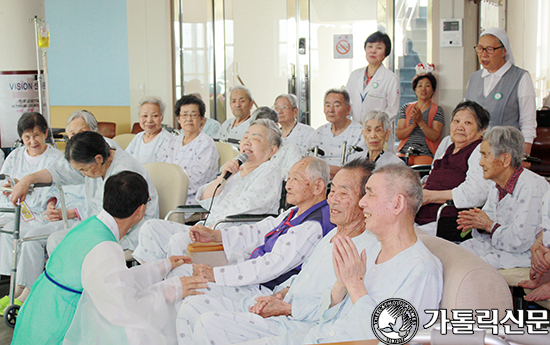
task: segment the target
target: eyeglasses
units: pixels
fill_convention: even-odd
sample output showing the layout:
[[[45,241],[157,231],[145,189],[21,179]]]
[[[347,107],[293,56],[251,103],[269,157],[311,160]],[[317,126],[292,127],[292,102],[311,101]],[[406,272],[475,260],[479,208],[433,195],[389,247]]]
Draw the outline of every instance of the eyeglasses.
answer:
[[[181,113],[177,116],[179,116],[185,119],[187,118],[196,119],[200,116],[199,112],[193,111],[194,112],[186,113],[188,112],[182,113]]]
[[[504,46],[494,47],[489,46],[489,47],[484,48],[480,46],[474,46],[474,50],[475,50],[477,54],[482,54],[484,50],[487,54],[491,55],[494,54],[494,53],[497,49],[504,48]]]
[[[286,106],[278,107],[280,106],[275,106],[274,105],[273,110],[277,111],[281,110],[284,111],[288,109],[292,109],[291,108]]]

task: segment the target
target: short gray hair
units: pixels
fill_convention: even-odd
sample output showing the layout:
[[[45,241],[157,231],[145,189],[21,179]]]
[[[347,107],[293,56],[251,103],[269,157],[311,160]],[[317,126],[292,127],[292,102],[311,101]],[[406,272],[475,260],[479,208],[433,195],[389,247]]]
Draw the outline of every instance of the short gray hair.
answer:
[[[517,168],[522,162],[524,151],[524,137],[521,131],[515,127],[507,126],[495,126],[497,127],[492,127],[485,131],[482,139],[487,142],[491,148],[491,151],[496,158],[503,154],[507,153],[511,155],[511,167]]]
[[[279,122],[278,113],[274,110],[269,107],[265,106],[262,106],[255,110],[251,115],[251,122],[257,119],[268,119],[273,121],[277,124]]]
[[[386,189],[394,193],[394,195],[401,194],[405,196],[408,209],[414,217],[422,205],[423,201],[423,194],[422,187],[418,173],[406,165],[400,164],[388,164],[377,169],[373,174],[385,174],[386,184]]]
[[[344,88],[331,88],[325,93],[324,97],[324,101],[325,101],[328,95],[332,93],[337,94],[339,94],[343,96],[346,106],[349,105],[350,105],[350,96],[348,91]]]
[[[66,127],[74,120],[78,118],[82,118],[90,129],[90,131],[97,132],[98,132],[98,124],[96,119],[93,114],[85,110],[77,110],[79,111],[74,111],[68,118],[67,122]]]
[[[140,111],[142,106],[143,105],[148,103],[157,105],[159,107],[162,117],[164,114],[164,110],[165,112],[166,107],[165,103],[158,97],[154,96],[147,96],[143,98],[139,101],[138,107],[138,111]]]
[[[282,94],[278,96],[277,96],[275,100],[275,103],[278,99],[283,98],[287,99],[292,107],[292,109],[294,109],[298,108],[298,101],[297,97],[293,94]]]
[[[259,125],[263,126],[267,129],[268,135],[268,141],[270,145],[274,145],[279,148],[282,144],[282,133],[281,129],[277,126],[275,122],[267,119],[256,119],[250,123],[250,126],[255,125]]]
[[[242,90],[244,91],[251,102],[254,101],[251,91],[245,86],[241,85],[237,85],[232,88],[231,91],[230,96],[234,91],[238,90]]]
[[[363,128],[367,127],[366,126],[366,122],[370,120],[374,120],[379,122],[383,125],[384,131],[391,129],[390,124],[389,116],[384,112],[382,111],[378,111],[374,110],[376,111],[370,111],[366,113],[364,118],[363,121]]]
[[[330,180],[330,168],[327,162],[320,158],[312,156],[308,156],[301,159],[300,161],[306,162],[307,166],[304,172],[313,180],[321,179],[325,184],[325,188],[327,188],[329,184]]]

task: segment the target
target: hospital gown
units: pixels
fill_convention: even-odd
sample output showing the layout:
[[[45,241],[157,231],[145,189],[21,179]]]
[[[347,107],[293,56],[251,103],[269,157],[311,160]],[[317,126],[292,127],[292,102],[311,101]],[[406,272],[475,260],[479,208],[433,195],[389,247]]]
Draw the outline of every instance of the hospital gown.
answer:
[[[285,181],[288,177],[289,172],[293,165],[300,160],[302,156],[299,149],[295,144],[291,143],[283,143],[279,148],[279,150],[274,154],[270,160],[275,164],[280,167],[282,177]]]
[[[366,145],[362,136],[362,128],[360,124],[352,121],[346,129],[340,135],[336,136],[331,131],[332,124],[330,123],[323,125],[316,130],[311,137],[309,147],[317,146],[324,151],[324,156],[318,156],[323,159],[330,165],[337,166],[341,166],[343,142],[346,141],[348,147],[355,145],[367,150]]]
[[[217,135],[221,126],[221,125],[217,120],[206,117],[205,125],[201,131],[206,134],[212,138],[216,138]]]
[[[180,166],[186,173],[189,179],[189,184],[187,196],[186,205],[198,204],[195,200],[196,194],[199,187],[214,180],[217,174],[219,155],[213,140],[203,132],[200,132],[198,136],[191,142],[186,145],[182,145],[183,136],[176,136],[166,143],[159,157],[159,161],[176,164]]]
[[[0,173],[8,175],[13,178],[20,179],[25,176],[43,169],[57,160],[62,158],[61,152],[48,145],[47,148],[40,156],[34,157],[29,156],[26,147],[21,147],[11,152],[0,171]],[[28,208],[30,216],[26,221],[22,214],[20,224],[20,238],[25,237],[29,231],[34,228],[38,228],[49,223],[43,214],[46,210],[49,199],[53,197],[59,196],[57,187],[50,187],[36,188],[33,192],[28,195],[24,203]],[[11,273],[13,254],[13,235],[1,233],[0,236],[0,274],[5,275],[10,275]],[[14,230],[13,214],[2,214],[7,222],[3,230],[10,231]],[[8,197],[2,195],[0,198],[0,207],[13,208],[13,204],[9,201]],[[61,226],[63,222],[54,222]]]
[[[309,146],[310,139],[315,131],[311,126],[304,124],[300,123],[296,123],[295,127],[293,129],[288,136],[283,138],[283,141],[285,144],[289,142],[293,143],[298,146],[301,155],[305,157],[307,149],[311,146]]]
[[[375,161],[375,168],[379,168],[389,164],[405,164],[403,160],[402,160],[393,153],[389,152],[383,150],[380,154]],[[351,161],[358,158],[368,158],[368,152],[362,151],[364,152],[355,152],[348,156],[347,162]]]
[[[537,228],[540,224],[541,216],[541,205],[542,197],[550,188],[545,179],[525,168],[520,175],[512,194],[506,194],[502,200],[498,201],[499,193],[494,183],[489,193],[486,203],[482,209],[493,222],[501,225],[490,236],[486,231],[480,232],[475,228],[472,232],[472,238],[460,244],[461,246],[479,256],[497,269],[520,267],[530,267],[531,263],[530,249],[536,239]]]
[[[283,301],[292,304],[292,317],[280,316],[265,318],[249,312],[248,308],[257,302],[253,299],[259,295],[246,297],[239,301],[232,300],[224,297],[214,298],[207,296],[195,296],[185,299],[178,315],[187,317],[188,321],[187,326],[183,329],[178,328],[178,340],[187,339],[188,343],[201,344],[208,344],[212,342],[218,344],[224,344],[279,335],[287,332],[308,329],[314,326],[319,319],[319,308],[322,297],[326,290],[331,289],[336,281],[336,276],[333,268],[332,257],[333,244],[330,242],[338,230],[334,229],[321,240],[309,258],[304,262],[301,272],[278,286],[275,291],[291,286]],[[366,231],[352,239],[359,251],[369,248],[378,242],[375,236]],[[185,307],[185,314],[181,309]]]
[[[160,161],[160,155],[165,145],[167,145],[173,137],[168,131],[163,128],[158,134],[151,142],[145,143],[143,139],[145,132],[140,132],[135,136],[127,147],[125,151],[136,159],[139,163],[143,164]]]
[[[144,218],[129,231],[120,241],[121,245],[124,249],[134,249],[137,244],[139,229],[144,222],[149,219],[158,219],[159,213],[158,195],[154,185],[146,169],[130,155],[122,150],[115,150],[112,163],[106,173],[105,178],[95,178],[85,177],[79,172],[71,167],[66,159],[58,160],[55,165],[47,167],[53,182],[63,185],[72,185],[85,184],[85,194],[87,206],[87,216],[97,215],[103,208],[103,202],[104,182],[111,176],[123,171],[133,171],[138,173],[144,177],[148,184],[150,200],[149,200]],[[48,247],[48,253],[60,242],[66,233],[66,231],[60,231],[50,236]]]
[[[203,208],[211,210],[205,226],[211,227],[218,221],[230,215],[243,214],[277,214],[281,190],[282,181],[279,168],[271,162],[267,160],[243,178],[240,173],[232,175],[227,181],[219,195],[211,199],[200,200],[208,185],[204,185],[198,190],[196,199]],[[150,220],[140,229],[139,244],[132,255],[140,262],[167,258],[167,247],[170,237],[179,232],[184,232],[189,242],[188,232],[189,227],[178,223],[160,220]],[[213,202],[212,208],[209,206]]]
[[[174,303],[182,298],[183,291],[179,278],[163,279],[172,267],[168,259],[134,267],[127,269],[122,247],[116,242],[106,241],[95,246],[86,256],[82,264],[82,286],[84,291],[80,300],[71,325],[67,332],[63,344],[74,344],[93,343],[102,344],[125,343],[124,339],[130,344],[175,344],[175,331],[173,321],[175,317]],[[118,239],[118,229],[116,221],[104,210],[98,217],[106,224]]]
[[[373,312],[378,304],[389,298],[400,298],[412,304],[419,314],[418,323],[420,327],[428,323],[431,319],[431,315],[423,311],[427,309],[438,309],[441,298],[443,287],[442,265],[438,258],[433,255],[419,239],[414,245],[404,250],[388,261],[380,264],[375,263],[380,249],[379,245],[374,246],[374,250],[367,254],[367,272],[364,280],[368,295],[363,296],[353,304],[348,294],[342,302],[330,308],[330,291],[326,291],[321,302],[320,315],[320,324],[310,330],[304,340],[299,344],[375,339],[370,320]],[[298,343],[296,337],[292,337],[293,343]]]
[[[238,126],[231,128],[236,118],[232,118],[225,121],[221,126],[216,138],[223,140],[232,139],[240,141],[243,139],[245,133],[248,129],[250,125],[250,118],[245,121]]]

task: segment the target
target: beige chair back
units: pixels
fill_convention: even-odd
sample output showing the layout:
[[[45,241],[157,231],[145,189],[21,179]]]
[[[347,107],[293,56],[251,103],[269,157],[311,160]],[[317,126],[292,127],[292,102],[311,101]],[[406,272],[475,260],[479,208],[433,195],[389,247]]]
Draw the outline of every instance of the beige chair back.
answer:
[[[239,152],[235,147],[230,144],[222,142],[215,142],[216,147],[219,154],[219,167],[221,168],[225,162],[234,158],[239,154]]]
[[[449,310],[456,309],[467,309],[471,310],[482,309],[498,309],[498,315],[505,315],[505,309],[513,309],[512,297],[507,283],[499,272],[483,260],[452,242],[424,233],[418,234],[419,238],[434,255],[438,257],[443,266],[443,293],[440,308]]]
[[[113,140],[124,150],[126,149],[129,144],[133,139],[135,136],[135,134],[127,133],[123,134],[121,134],[114,137]]]
[[[180,166],[172,163],[153,162],[151,163],[144,164],[152,179],[159,197],[159,218],[163,219],[168,212],[178,206],[185,204],[187,197],[189,182],[188,176]],[[170,220],[182,222],[184,214],[174,214]]]

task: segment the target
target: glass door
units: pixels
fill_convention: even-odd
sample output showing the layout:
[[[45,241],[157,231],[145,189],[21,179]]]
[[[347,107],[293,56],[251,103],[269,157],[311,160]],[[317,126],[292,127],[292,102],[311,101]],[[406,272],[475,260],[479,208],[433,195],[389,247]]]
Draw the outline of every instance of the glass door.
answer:
[[[330,0],[211,0],[204,2],[188,0],[174,0],[175,41],[175,95],[178,99],[182,94],[199,93],[207,105],[207,114],[221,122],[232,116],[229,105],[229,92],[235,85],[245,85],[250,89],[258,106],[272,106],[277,95],[284,93],[294,93],[300,101],[300,121],[318,127],[326,122],[323,110],[323,94],[329,89],[345,86],[351,71],[366,65],[363,44],[368,35],[377,30],[384,31],[392,37],[393,2],[388,0],[349,0],[341,3]],[[344,57],[337,49],[339,37],[346,37],[347,45],[339,45],[347,51]],[[386,60],[386,66],[393,70],[393,55]]]

